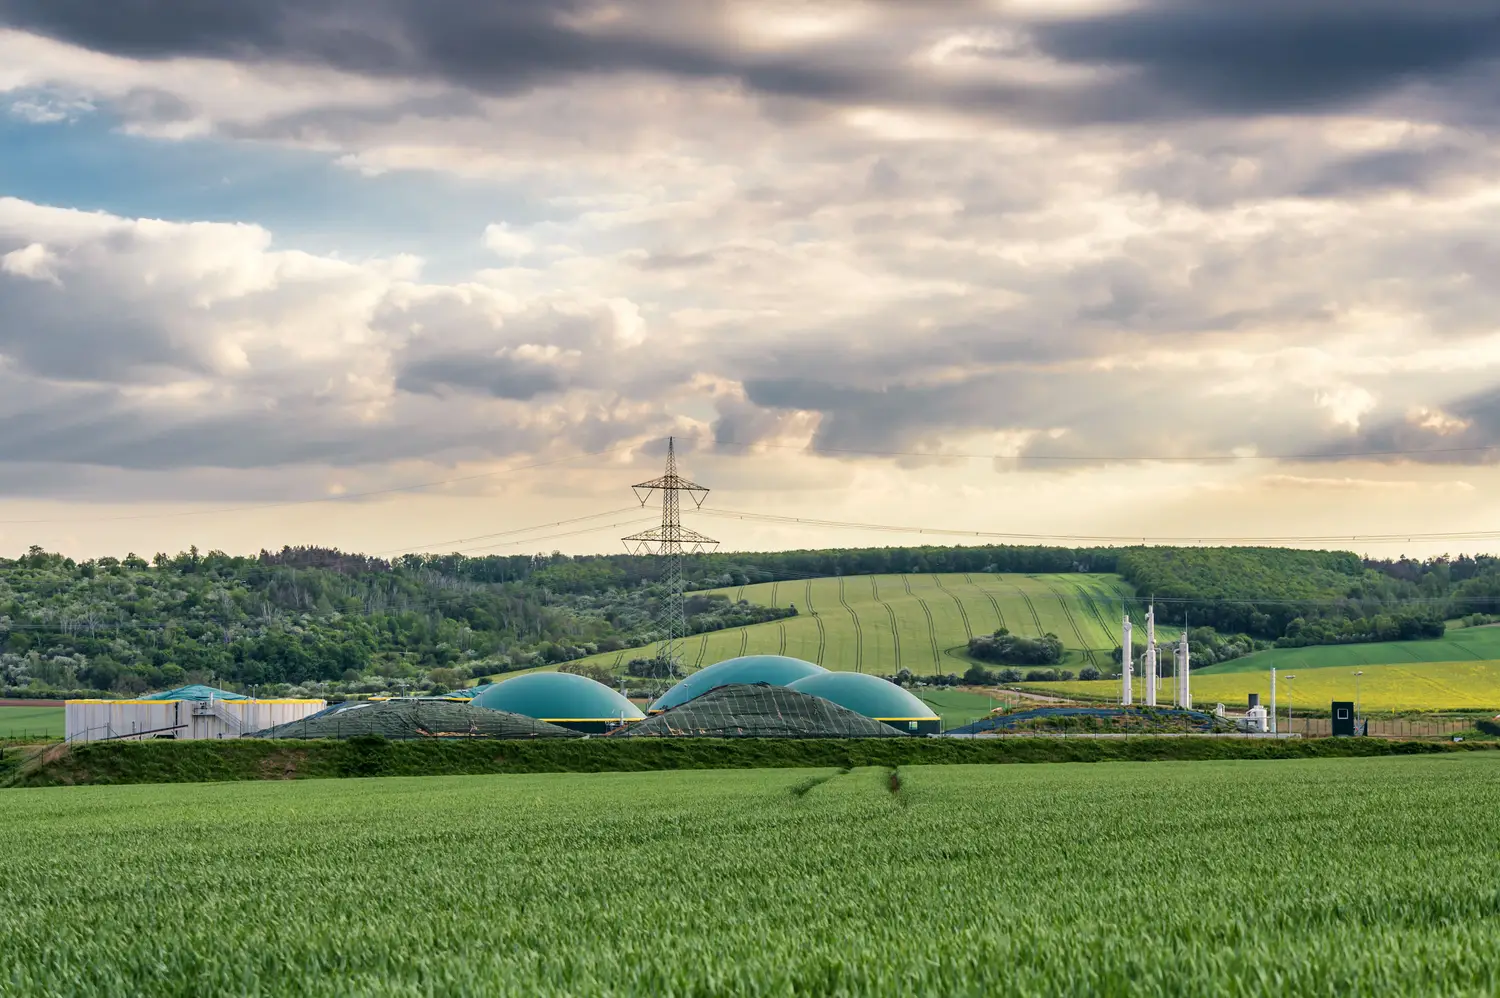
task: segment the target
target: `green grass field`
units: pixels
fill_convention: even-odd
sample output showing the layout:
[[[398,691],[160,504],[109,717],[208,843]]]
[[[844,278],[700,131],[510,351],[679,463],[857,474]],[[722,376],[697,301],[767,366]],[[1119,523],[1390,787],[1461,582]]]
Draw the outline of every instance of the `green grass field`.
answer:
[[[1483,755],[1438,758],[931,768],[707,772],[351,780],[342,782],[76,788],[0,791],[0,937],[6,941],[0,992],[39,996],[150,995],[732,995],[1015,994],[1081,995],[1494,994],[1500,982],[1500,876],[1491,845],[1500,833],[1500,760]]]
[[[852,576],[750,585],[717,592],[760,605],[797,606],[799,617],[694,636],[687,641],[686,664],[692,669],[748,653],[784,654],[812,661],[831,669],[890,675],[905,667],[916,675],[961,672],[971,663],[965,652],[969,637],[990,633],[1001,626],[1026,637],[1055,633],[1067,648],[1064,667],[1076,670],[1091,663],[1104,667],[1118,642],[1119,599],[1131,592],[1118,576],[1094,574],[1042,575],[987,575],[977,573]],[[648,657],[656,652],[654,647],[602,654],[585,660],[620,670],[631,657]],[[1164,638],[1177,632],[1164,627]]]
[[[61,705],[41,707],[0,706],[0,739],[24,739],[28,738],[59,739],[64,736],[64,709]]]
[[[1500,627],[1454,628],[1441,640],[1358,644],[1270,650],[1192,671],[1192,693],[1195,704],[1207,706],[1219,701],[1234,709],[1244,706],[1249,693],[1260,693],[1264,702],[1269,700],[1269,669],[1278,669],[1277,704],[1326,711],[1333,700],[1355,700],[1354,671],[1363,671],[1358,688],[1361,709],[1374,712],[1426,710],[1500,710]],[[1087,683],[1027,684],[1026,689],[1059,695],[1117,699],[1121,688],[1118,679]],[[1163,683],[1162,699],[1170,699],[1170,681]],[[1138,677],[1136,698],[1140,699]]]
[[[1371,665],[1403,665],[1460,662],[1500,662],[1500,627],[1451,628],[1443,638],[1432,640],[1356,644],[1272,649],[1208,667],[1201,671],[1210,674],[1240,672],[1265,672],[1274,666],[1280,671],[1337,667],[1361,667]]]
[[[1463,661],[1392,665],[1368,665],[1278,670],[1277,700],[1282,709],[1290,702],[1296,707],[1327,711],[1332,700],[1355,700],[1355,669],[1364,673],[1359,682],[1359,701],[1363,712],[1462,710],[1500,710],[1500,661]],[[1233,710],[1245,707],[1248,693],[1260,693],[1264,703],[1269,703],[1269,671],[1242,671],[1200,675],[1194,671],[1191,688],[1195,706],[1210,706],[1220,701]],[[1118,699],[1120,680],[1104,680],[1095,682],[1024,684],[1024,689],[1067,696]],[[1171,681],[1164,681],[1159,695],[1161,702],[1170,702]],[[1136,699],[1141,700],[1139,676],[1136,685]]]

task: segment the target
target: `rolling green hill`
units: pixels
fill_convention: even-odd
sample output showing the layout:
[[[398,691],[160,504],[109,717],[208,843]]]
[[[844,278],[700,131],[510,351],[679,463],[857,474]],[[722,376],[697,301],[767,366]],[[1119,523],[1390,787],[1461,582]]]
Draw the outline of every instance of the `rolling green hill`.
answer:
[[[961,672],[971,663],[966,653],[968,638],[1004,627],[1024,637],[1055,633],[1067,648],[1063,667],[1075,669],[1091,664],[1108,670],[1118,638],[1119,601],[1132,593],[1118,576],[1098,574],[910,574],[849,576],[757,584],[716,590],[733,598],[764,605],[795,605],[800,614],[795,618],[692,636],[686,644],[685,663],[691,670],[739,655],[758,653],[785,654],[821,664],[829,669],[891,675],[904,668],[918,675]],[[587,661],[621,670],[631,658],[654,656],[657,645],[591,656]],[[1177,633],[1163,627],[1164,638]]]

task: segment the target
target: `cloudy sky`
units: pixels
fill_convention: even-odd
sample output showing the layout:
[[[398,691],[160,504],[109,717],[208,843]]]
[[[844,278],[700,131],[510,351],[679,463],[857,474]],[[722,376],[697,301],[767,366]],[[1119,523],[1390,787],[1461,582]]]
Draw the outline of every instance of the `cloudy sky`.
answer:
[[[996,532],[1157,537],[1407,535],[1343,545],[1386,555],[1500,547],[1488,540],[1418,535],[1500,529],[1500,116],[1500,14],[1489,0],[409,0],[0,0],[0,552],[36,543],[78,555],[318,543],[360,550],[612,550],[639,518],[628,485],[656,473],[669,434],[719,511]],[[735,547],[904,543],[920,536],[698,515],[691,524]],[[524,533],[502,532],[598,514],[595,519]]]

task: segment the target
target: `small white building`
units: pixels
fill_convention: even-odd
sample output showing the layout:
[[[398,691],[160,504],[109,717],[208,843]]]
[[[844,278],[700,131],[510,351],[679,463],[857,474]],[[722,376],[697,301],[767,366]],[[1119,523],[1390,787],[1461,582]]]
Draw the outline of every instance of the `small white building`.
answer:
[[[283,723],[300,719],[327,707],[322,699],[254,699],[205,686],[190,686],[138,699],[124,700],[68,700],[65,706],[65,737],[68,742],[158,738],[183,739],[236,738]]]

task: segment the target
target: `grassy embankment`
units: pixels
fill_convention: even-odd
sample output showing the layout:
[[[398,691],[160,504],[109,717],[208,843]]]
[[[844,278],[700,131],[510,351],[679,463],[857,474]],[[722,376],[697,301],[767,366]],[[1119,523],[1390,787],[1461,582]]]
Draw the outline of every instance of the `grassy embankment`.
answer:
[[[173,787],[100,787],[0,793],[0,937],[6,941],[0,992],[40,996],[265,994],[704,995],[1028,994],[1089,995],[1493,995],[1500,980],[1500,876],[1491,853],[1500,829],[1500,758],[1462,757],[1139,766],[928,767],[543,776]]]
[[[1376,739],[1265,740],[1137,737],[1126,739],[1069,738],[804,740],[782,739],[589,739],[558,741],[412,740],[352,739],[340,742],[249,739],[177,742],[166,740],[96,743],[25,753],[13,748],[0,755],[0,787],[302,779],[317,778],[841,766],[1313,758],[1482,750],[1498,743],[1399,742]]]

